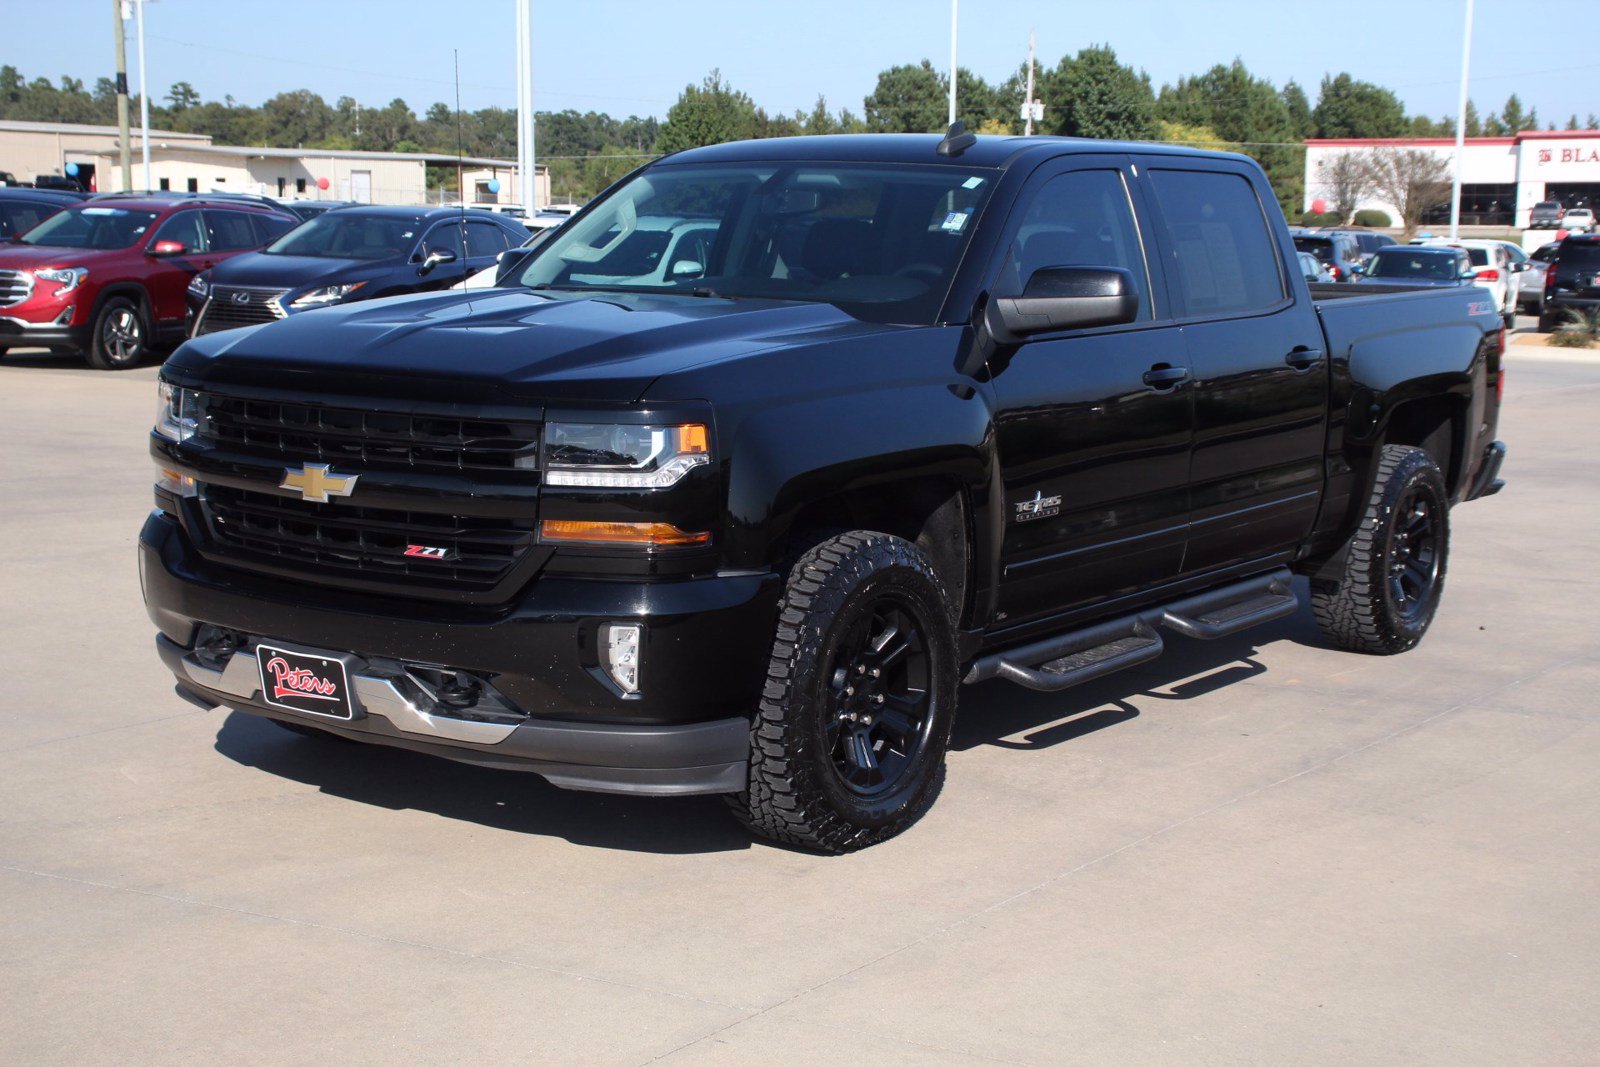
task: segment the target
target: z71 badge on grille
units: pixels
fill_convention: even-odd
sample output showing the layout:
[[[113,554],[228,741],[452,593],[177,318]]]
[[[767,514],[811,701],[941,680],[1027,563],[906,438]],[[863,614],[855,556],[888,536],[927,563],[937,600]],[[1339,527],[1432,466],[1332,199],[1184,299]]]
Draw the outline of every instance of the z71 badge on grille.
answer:
[[[1062,499],[1060,495],[1046,497],[1037,491],[1034,499],[1018,502],[1014,505],[1016,522],[1027,522],[1058,515]]]

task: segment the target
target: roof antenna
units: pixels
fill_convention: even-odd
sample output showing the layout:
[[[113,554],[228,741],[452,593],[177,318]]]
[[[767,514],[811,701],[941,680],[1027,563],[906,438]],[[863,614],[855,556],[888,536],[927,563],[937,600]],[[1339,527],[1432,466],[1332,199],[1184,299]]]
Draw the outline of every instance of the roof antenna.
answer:
[[[957,157],[976,143],[977,139],[975,135],[965,131],[963,123],[959,119],[950,125],[936,149],[937,154],[944,157]]]

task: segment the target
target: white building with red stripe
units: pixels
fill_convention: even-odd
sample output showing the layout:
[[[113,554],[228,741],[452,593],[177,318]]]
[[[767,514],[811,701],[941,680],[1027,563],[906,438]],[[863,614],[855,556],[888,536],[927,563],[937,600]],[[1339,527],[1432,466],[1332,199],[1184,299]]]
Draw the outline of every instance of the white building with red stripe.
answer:
[[[1600,208],[1600,131],[1523,131],[1514,136],[1466,138],[1462,152],[1462,222],[1471,225],[1512,225],[1526,228],[1533,205],[1554,199],[1567,207],[1586,206]],[[1389,139],[1312,139],[1307,141],[1304,208],[1309,211],[1314,200],[1332,200],[1331,191],[1321,174],[1323,163],[1343,153],[1406,149],[1422,150],[1453,163],[1456,150],[1454,138],[1397,138]],[[1385,211],[1397,225],[1400,213],[1376,195],[1361,202],[1360,207]],[[1448,201],[1436,209],[1444,217],[1426,216],[1425,223],[1448,220]]]

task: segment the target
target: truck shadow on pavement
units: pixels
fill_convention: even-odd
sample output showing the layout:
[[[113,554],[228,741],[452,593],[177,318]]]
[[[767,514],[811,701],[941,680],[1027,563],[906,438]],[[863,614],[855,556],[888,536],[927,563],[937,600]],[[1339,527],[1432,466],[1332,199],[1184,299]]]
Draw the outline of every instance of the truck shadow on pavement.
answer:
[[[299,737],[253,715],[230,712],[217,735],[215,749],[229,759],[355,802],[398,811],[412,809],[508,832],[561,838],[581,846],[664,854],[694,854],[746,850],[756,843],[714,797],[635,797],[561,790],[532,774],[478,767],[390,747]],[[1163,656],[1151,663],[1059,693],[1038,693],[997,681],[962,689],[951,748],[958,752],[986,745],[1025,751],[1042,751],[1129,720],[1165,702],[1172,706],[1263,674],[1267,669],[1257,658],[1257,647],[1281,641],[1322,645],[1307,604],[1295,616],[1212,643],[1172,637]]]
[[[410,809],[514,833],[563,838],[576,845],[650,853],[693,854],[749,849],[754,842],[715,796],[648,798],[561,790],[530,773],[478,767],[386,746],[296,736],[264,719],[232,711],[217,734],[215,750],[238,763],[317,788],[325,794],[396,811]]]

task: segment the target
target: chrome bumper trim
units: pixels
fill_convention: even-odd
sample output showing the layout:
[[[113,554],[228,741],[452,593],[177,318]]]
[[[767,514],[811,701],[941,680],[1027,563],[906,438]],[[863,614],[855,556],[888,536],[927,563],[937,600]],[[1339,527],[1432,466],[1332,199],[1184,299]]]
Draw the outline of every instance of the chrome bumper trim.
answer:
[[[435,715],[417,706],[390,679],[372,674],[351,672],[351,686],[359,711],[380,716],[404,733],[486,746],[501,743],[516,729],[516,725],[473,721]],[[183,655],[180,662],[187,677],[200,687],[261,704],[259,677],[253,652],[240,652],[232,656],[223,670],[206,667],[189,654]],[[308,714],[305,718],[308,723],[326,720]]]

